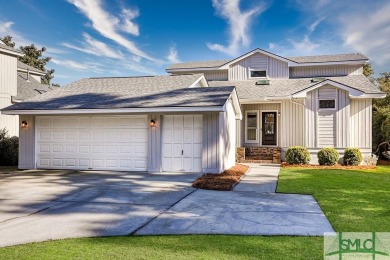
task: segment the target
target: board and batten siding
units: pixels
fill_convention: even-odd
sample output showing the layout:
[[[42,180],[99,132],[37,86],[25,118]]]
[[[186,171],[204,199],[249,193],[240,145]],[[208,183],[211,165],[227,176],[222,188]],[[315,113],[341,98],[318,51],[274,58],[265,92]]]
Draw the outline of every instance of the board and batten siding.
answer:
[[[262,54],[256,53],[248,57],[230,65],[228,79],[232,81],[241,80],[246,80],[250,78],[250,69],[263,70],[267,70],[267,76],[270,78],[289,78],[289,70],[287,62],[282,61]]]
[[[220,148],[219,150],[224,152],[220,152],[220,162],[221,166],[219,171],[223,171],[225,169],[229,169],[235,165],[236,149],[236,117],[232,102],[228,101],[226,104],[226,112],[219,112],[219,123],[221,131],[219,137],[219,144]]]
[[[318,131],[318,145],[321,147],[335,147],[336,143],[336,115],[337,103],[335,109],[318,109],[318,123],[317,127]],[[337,100],[337,89],[333,87],[328,86],[324,86],[318,89],[318,100],[325,99],[332,99]]]
[[[304,108],[302,100],[294,100],[293,102],[289,100],[284,100],[281,104],[281,123],[279,124],[281,127],[281,141],[279,146],[286,148],[293,146],[300,145],[298,146],[303,146],[304,142]]]
[[[364,148],[372,148],[372,99],[352,99],[350,103],[350,143],[351,147]]]
[[[192,71],[184,72],[178,72],[170,73],[173,75],[184,75],[189,73],[204,74],[205,79],[208,81],[227,81],[228,79],[228,70],[214,70],[210,71],[196,71],[190,72]]]
[[[207,113],[203,115],[203,144],[202,161],[203,171],[206,173],[219,173],[220,165],[220,150],[221,148],[219,144],[220,132],[220,122],[219,118],[220,114],[218,113]]]
[[[35,150],[35,116],[25,115],[21,115],[19,117],[20,125],[22,121],[26,121],[28,124],[28,128],[21,128],[19,132],[19,154],[18,169],[36,169]]]
[[[290,70],[290,77],[292,78],[309,77],[332,76],[336,76],[357,75],[362,75],[363,71],[363,67],[360,65],[345,65],[343,66],[322,66],[300,67],[291,67]]]
[[[17,96],[17,58],[12,56],[7,55],[0,53],[0,109],[4,108],[8,106],[12,105],[11,100],[11,96]],[[19,136],[19,121],[18,116],[14,115],[4,115],[0,114],[0,129],[6,128],[10,136]]]
[[[263,146],[261,142],[262,142],[262,133],[261,129],[262,123],[262,111],[274,111],[281,112],[281,107],[280,103],[261,103],[257,104],[245,104],[241,106],[242,116],[243,114],[243,120],[237,120],[237,124],[239,124],[239,128],[236,132],[237,136],[237,148],[242,146],[247,147],[256,147]],[[259,111],[258,126],[258,133],[259,139],[257,143],[245,143],[245,125],[246,123],[245,112],[251,110]],[[280,146],[281,133],[281,129],[280,118],[277,114],[277,142]]]

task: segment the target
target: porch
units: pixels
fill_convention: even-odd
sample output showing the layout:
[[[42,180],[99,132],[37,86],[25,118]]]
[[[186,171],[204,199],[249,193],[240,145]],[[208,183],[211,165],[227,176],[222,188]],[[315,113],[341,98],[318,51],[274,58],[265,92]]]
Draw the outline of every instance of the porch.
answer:
[[[243,113],[243,120],[237,122],[237,148],[236,155],[237,162],[246,163],[281,163],[281,149],[280,145],[281,137],[281,102],[264,102],[262,103],[241,104],[241,109]]]

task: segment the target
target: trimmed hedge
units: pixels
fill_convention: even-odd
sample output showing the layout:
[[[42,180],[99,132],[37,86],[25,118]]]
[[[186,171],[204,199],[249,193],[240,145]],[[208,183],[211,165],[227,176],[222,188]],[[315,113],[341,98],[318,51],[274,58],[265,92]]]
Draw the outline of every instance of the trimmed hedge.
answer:
[[[333,148],[322,148],[317,154],[319,164],[322,165],[334,165],[338,162],[339,158],[339,153]]]
[[[307,148],[299,146],[292,146],[294,147],[289,147],[286,152],[285,158],[288,163],[291,164],[308,164],[310,161],[310,154]]]
[[[4,128],[5,129],[0,129],[0,166],[17,166],[18,164],[18,150],[19,138],[15,136],[11,137],[8,135],[8,131]]]
[[[346,150],[345,148],[344,156],[343,160],[345,165],[349,165],[356,166],[360,164],[362,162],[363,158],[361,151],[357,148],[347,148]]]

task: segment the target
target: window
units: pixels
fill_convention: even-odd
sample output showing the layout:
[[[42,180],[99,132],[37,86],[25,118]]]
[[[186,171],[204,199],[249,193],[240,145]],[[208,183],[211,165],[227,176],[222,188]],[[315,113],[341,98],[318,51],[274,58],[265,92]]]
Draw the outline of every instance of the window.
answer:
[[[253,78],[266,78],[267,76],[267,74],[265,70],[251,70],[250,73],[250,77]]]
[[[245,120],[245,132],[246,130],[245,137],[245,142],[248,143],[257,143],[258,141],[258,116],[259,112],[257,111],[246,111],[245,114],[246,115]]]
[[[323,100],[319,100],[319,109],[335,109],[336,107],[335,100],[333,99],[321,99]]]

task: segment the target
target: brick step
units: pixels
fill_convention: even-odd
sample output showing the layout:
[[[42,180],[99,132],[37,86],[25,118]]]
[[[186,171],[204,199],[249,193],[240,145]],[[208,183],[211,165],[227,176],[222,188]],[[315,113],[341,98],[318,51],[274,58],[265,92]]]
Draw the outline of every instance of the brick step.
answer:
[[[280,163],[281,149],[280,147],[240,147],[238,148],[237,149],[237,161],[240,162],[246,162],[267,163]]]

